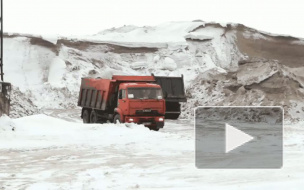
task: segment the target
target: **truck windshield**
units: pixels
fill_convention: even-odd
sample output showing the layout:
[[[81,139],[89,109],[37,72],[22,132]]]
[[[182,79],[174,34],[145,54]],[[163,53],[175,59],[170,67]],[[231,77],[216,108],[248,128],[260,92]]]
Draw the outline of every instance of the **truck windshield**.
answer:
[[[162,94],[162,90],[159,88],[128,88],[128,98],[131,99],[161,99],[163,98]]]

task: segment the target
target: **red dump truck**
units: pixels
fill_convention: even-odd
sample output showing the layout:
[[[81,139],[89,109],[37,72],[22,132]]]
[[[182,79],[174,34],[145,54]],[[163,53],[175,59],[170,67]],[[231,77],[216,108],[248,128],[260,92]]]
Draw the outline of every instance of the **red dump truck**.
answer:
[[[180,111],[180,106],[179,101],[186,101],[182,77],[157,77],[153,75],[149,76],[131,76],[113,75],[112,79],[92,78],[82,78],[78,102],[78,106],[82,107],[81,117],[84,123],[103,123],[108,121],[116,123],[130,123],[132,122],[144,125],[152,130],[158,130],[164,126],[164,121],[166,113],[166,105],[173,105],[174,108],[169,109],[168,116],[171,118],[178,118]],[[175,96],[174,94],[179,94],[179,96]],[[168,101],[164,97],[168,97]]]

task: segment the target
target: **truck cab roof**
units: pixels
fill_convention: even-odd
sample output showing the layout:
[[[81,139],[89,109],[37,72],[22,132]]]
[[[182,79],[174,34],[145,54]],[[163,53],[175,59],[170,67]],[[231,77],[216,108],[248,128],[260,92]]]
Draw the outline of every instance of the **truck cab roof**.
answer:
[[[161,88],[160,85],[151,83],[141,82],[134,82],[132,83],[122,83],[120,84],[120,88],[124,88],[123,89],[131,87],[144,87],[157,88]]]

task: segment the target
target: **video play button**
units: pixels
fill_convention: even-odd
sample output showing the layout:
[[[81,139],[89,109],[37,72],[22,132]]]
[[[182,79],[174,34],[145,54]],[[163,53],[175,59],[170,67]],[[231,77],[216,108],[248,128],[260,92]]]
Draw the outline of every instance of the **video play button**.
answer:
[[[283,109],[279,107],[222,107],[198,107],[195,111],[195,163],[197,168],[219,169],[228,168],[281,168],[283,163]]]
[[[234,127],[226,123],[225,125],[226,137],[226,150],[225,148],[226,153],[231,152],[229,151],[233,150],[238,147],[254,139],[255,138]]]

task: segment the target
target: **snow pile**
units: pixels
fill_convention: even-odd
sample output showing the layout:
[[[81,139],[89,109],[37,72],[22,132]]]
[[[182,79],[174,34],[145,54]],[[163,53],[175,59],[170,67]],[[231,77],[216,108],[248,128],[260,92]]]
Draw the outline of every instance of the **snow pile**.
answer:
[[[42,86],[45,81],[46,83],[47,75],[44,71],[48,68],[55,55],[53,51],[47,47],[32,45],[36,43],[36,38],[18,37],[13,38],[4,38],[4,44],[6,47],[4,50],[5,55],[4,58],[4,63],[6,63],[6,74],[7,72],[6,80],[11,82],[15,86],[19,88],[21,92],[25,92],[28,89],[33,89],[36,87]]]
[[[304,115],[304,109],[302,104],[304,79],[301,74],[304,68],[302,63],[304,47],[301,39],[271,35],[237,24],[228,24],[206,23],[199,21],[197,22],[174,22],[166,23],[153,27],[145,27],[127,26],[109,29],[92,36],[82,36],[74,39],[60,38],[56,41],[45,37],[24,36],[15,34],[11,36],[6,35],[4,39],[5,46],[6,80],[11,82],[20,92],[12,92],[21,95],[21,98],[15,97],[12,112],[16,118],[21,115],[29,115],[40,109],[53,108],[75,108],[76,106],[81,78],[86,77],[96,77],[109,78],[113,75],[144,75],[169,76],[183,76],[188,97],[188,103],[183,105],[182,117],[187,118],[192,114],[194,107],[201,105],[270,105],[283,106],[287,117],[298,121]],[[29,103],[24,109],[30,109],[29,114],[22,110],[22,99]]]
[[[48,81],[52,86],[57,87],[62,87],[64,86],[63,81],[64,74],[66,73],[66,65],[64,61],[58,57],[57,57],[53,59],[49,68],[48,79]]]
[[[52,146],[66,146],[78,144],[80,145],[84,144],[93,146],[102,144],[103,146],[118,145],[124,145],[130,143],[142,144],[148,140],[159,139],[153,143],[156,145],[164,143],[170,139],[175,138],[169,135],[152,131],[142,125],[132,124],[134,123],[124,124],[86,124],[70,122],[44,115],[43,113],[38,115],[35,115],[12,120],[5,116],[0,118],[1,129],[6,131],[16,129],[15,137],[9,145],[5,142],[7,139],[5,135],[0,138],[0,148],[12,148],[16,149],[31,148],[40,148]],[[168,149],[177,149],[170,143],[164,146]],[[159,150],[158,154],[165,154],[164,150]],[[144,148],[144,144],[142,148]]]
[[[30,93],[22,93],[19,89],[18,87],[12,86],[11,100],[11,104],[10,117],[15,118],[16,118],[28,115],[32,115],[39,112],[39,110],[36,105],[34,105],[31,99],[26,95]]]
[[[164,60],[163,64],[161,68],[162,69],[167,70],[165,69],[172,71],[174,71],[177,67],[176,63],[175,62],[172,58],[166,57]]]
[[[15,124],[8,116],[4,115],[0,117],[0,133],[6,132],[9,131],[14,131],[16,127]]]
[[[93,36],[89,36],[85,37],[85,39],[105,41],[118,42],[132,42],[161,43],[185,43],[184,36],[196,28],[200,26],[204,26],[205,22],[167,22],[154,27],[145,27],[147,26],[141,27],[131,26],[129,25],[118,28],[114,28],[107,30],[101,32]]]
[[[134,69],[134,70],[147,68],[147,63],[145,62],[140,62],[142,61],[138,62],[135,62],[131,64],[131,68]]]
[[[112,79],[113,73],[111,69],[107,69],[102,73],[98,74],[97,77],[98,77],[106,79]]]

